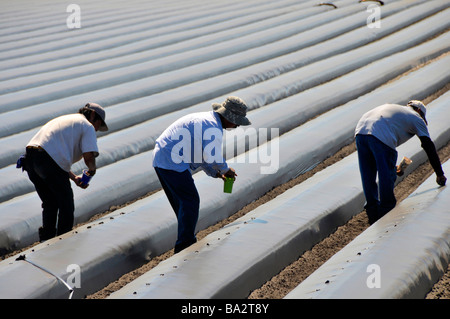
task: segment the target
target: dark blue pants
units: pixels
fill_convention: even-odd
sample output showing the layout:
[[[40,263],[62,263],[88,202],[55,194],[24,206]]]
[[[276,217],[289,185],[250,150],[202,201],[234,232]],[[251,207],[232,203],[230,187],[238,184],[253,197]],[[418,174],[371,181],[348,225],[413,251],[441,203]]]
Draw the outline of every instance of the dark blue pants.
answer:
[[[39,235],[41,241],[49,239],[72,230],[74,219],[74,201],[73,192],[70,183],[69,173],[60,168],[48,154],[44,150],[32,149],[26,149],[26,160],[24,168],[27,171],[29,178],[34,185],[37,192],[42,202],[42,228],[39,229]]]
[[[188,170],[182,172],[178,172],[155,167],[155,170],[167,197],[176,215],[178,222],[178,234],[174,252],[176,253],[191,245],[197,241],[195,234],[195,230],[199,214],[200,198],[190,171]]]
[[[359,166],[364,194],[366,199],[365,209],[369,219],[369,223],[372,224],[396,206],[396,201],[394,191],[395,182],[397,177],[396,172],[397,151],[389,147],[372,135],[356,135],[356,145],[358,154]],[[378,173],[378,187],[376,179]]]

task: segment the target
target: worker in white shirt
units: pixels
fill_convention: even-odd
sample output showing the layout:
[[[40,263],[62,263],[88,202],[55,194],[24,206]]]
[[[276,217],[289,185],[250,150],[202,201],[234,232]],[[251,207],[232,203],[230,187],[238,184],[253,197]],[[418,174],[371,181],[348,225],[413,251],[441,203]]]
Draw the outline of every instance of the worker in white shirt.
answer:
[[[33,184],[42,202],[42,225],[39,229],[39,240],[43,241],[67,232],[73,228],[75,206],[70,180],[83,189],[89,185],[82,182],[81,177],[74,174],[71,170],[72,164],[83,158],[87,168],[87,175],[94,176],[96,172],[96,165],[95,158],[99,155],[97,143],[96,131],[108,131],[105,121],[105,111],[101,106],[95,103],[87,103],[77,114],[63,115],[48,122],[36,133],[26,146],[26,153],[23,165],[23,169],[27,171],[29,178]]]
[[[250,121],[246,118],[247,106],[241,98],[230,96],[222,104],[214,103],[210,112],[201,112],[187,115],[176,121],[166,129],[156,141],[153,156],[153,166],[178,220],[178,235],[174,250],[175,254],[196,242],[195,229],[198,219],[200,200],[191,172],[199,168],[204,170],[206,174],[214,178],[218,177],[223,179],[227,177],[234,178],[236,174],[234,169],[229,167],[222,155],[222,147],[223,129],[235,128],[241,125],[249,125]]]

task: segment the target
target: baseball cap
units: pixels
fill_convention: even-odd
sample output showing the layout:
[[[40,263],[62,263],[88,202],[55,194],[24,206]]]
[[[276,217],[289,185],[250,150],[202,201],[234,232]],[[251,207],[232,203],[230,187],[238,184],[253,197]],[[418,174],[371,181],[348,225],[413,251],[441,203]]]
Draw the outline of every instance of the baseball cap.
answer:
[[[412,100],[408,102],[407,105],[417,109],[423,114],[420,114],[424,120],[426,124],[428,124],[426,118],[426,108],[423,102],[418,100]]]
[[[106,116],[105,111],[99,104],[90,102],[85,105],[86,109],[87,108],[94,111],[99,115],[102,120],[102,124],[99,129],[99,131],[108,131],[109,128],[108,127],[105,121]]]

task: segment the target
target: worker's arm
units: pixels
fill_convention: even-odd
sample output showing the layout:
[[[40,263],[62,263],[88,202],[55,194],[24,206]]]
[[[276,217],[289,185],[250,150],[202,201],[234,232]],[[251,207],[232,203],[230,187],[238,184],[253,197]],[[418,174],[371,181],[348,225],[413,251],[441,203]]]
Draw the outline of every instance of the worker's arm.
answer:
[[[439,185],[444,186],[446,182],[446,178],[442,169],[441,163],[434,144],[430,138],[426,136],[419,136],[421,143],[422,148],[423,148],[427,155],[431,165],[435,172],[437,177],[436,181]]]
[[[98,154],[97,152],[86,152],[88,153],[83,153],[83,155],[84,161],[88,169],[88,172],[90,176],[94,176],[96,172],[96,162],[95,158],[99,155]]]

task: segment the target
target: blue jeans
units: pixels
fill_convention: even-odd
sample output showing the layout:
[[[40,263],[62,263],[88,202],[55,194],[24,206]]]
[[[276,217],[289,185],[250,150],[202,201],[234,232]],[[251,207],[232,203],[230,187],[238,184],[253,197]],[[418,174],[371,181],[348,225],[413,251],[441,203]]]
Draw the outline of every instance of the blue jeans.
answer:
[[[188,170],[182,172],[178,172],[155,167],[156,172],[165,193],[176,215],[178,222],[178,234],[174,252],[176,253],[186,248],[196,242],[195,230],[199,214],[200,198],[190,171]]]
[[[396,201],[394,191],[395,182],[397,177],[396,172],[397,151],[389,147],[372,135],[356,135],[356,144],[358,155],[359,166],[364,194],[366,199],[365,209],[369,219],[369,223],[372,224],[396,206]],[[379,185],[378,187],[376,182],[377,172]]]

